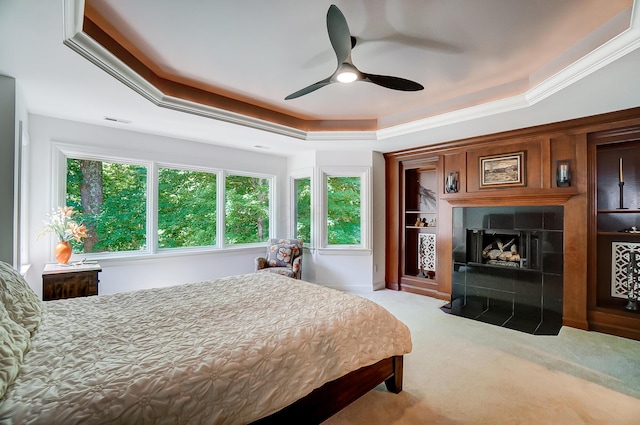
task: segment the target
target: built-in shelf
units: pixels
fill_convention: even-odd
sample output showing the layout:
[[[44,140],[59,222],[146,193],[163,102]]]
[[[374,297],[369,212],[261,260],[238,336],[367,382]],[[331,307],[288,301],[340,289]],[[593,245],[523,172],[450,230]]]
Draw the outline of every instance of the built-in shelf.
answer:
[[[402,180],[403,191],[401,207],[403,235],[401,243],[403,248],[399,250],[402,266],[400,272],[399,287],[403,290],[427,294],[437,291],[438,284],[434,278],[424,277],[418,277],[422,272],[425,276],[428,272],[434,276],[437,267],[436,242],[437,227],[428,223],[437,224],[438,214],[438,158],[430,158],[422,161],[403,163]],[[416,225],[419,219],[423,225]]]
[[[431,282],[435,283],[436,282],[435,279],[430,278],[427,276],[423,277],[417,276],[412,276],[412,278],[420,279],[421,280],[427,282]]]
[[[589,200],[594,216],[590,230],[589,265],[590,269],[588,285],[589,289],[588,315],[590,328],[595,330],[633,338],[640,339],[640,312],[635,312],[624,309],[629,299],[620,296],[620,267],[625,268],[629,258],[624,254],[624,250],[634,250],[640,240],[640,232],[622,231],[640,226],[640,198],[639,194],[640,182],[636,175],[640,169],[635,165],[640,163],[640,127],[633,132],[610,134],[606,132],[591,134],[589,140],[589,153],[593,166],[593,173],[590,177],[591,196]],[[620,208],[620,197],[618,193],[618,183],[621,177],[622,162],[624,164],[625,178],[623,205],[628,208]],[[618,295],[612,295],[614,288]]]
[[[623,213],[640,213],[640,209],[611,209],[613,210],[608,209],[606,210],[598,210],[597,213],[600,214],[604,214]]]

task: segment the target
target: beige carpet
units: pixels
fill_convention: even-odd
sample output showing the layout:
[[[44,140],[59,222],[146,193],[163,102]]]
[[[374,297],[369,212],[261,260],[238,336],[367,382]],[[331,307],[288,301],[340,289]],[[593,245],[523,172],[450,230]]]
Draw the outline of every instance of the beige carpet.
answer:
[[[598,333],[563,327],[558,336],[535,336],[446,314],[438,309],[445,302],[414,294],[384,290],[361,295],[382,305],[411,328],[414,349],[404,360],[404,390],[399,394],[390,393],[381,385],[326,421],[325,425],[430,424],[563,424],[640,425],[640,342]]]

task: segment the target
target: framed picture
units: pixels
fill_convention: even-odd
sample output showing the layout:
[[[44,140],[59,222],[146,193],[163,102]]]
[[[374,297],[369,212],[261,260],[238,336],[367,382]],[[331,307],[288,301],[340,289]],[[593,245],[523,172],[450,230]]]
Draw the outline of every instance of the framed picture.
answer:
[[[525,151],[512,153],[479,157],[480,175],[480,188],[490,188],[510,186],[525,186],[525,180],[524,166],[525,162]]]

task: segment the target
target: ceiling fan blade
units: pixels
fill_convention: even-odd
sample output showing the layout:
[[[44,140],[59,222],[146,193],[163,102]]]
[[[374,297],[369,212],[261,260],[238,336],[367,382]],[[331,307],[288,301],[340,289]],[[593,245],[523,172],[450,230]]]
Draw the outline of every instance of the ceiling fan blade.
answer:
[[[284,98],[288,100],[294,99],[312,92],[327,85],[331,83],[331,77],[327,78],[304,88],[293,93]]]
[[[331,5],[327,13],[327,29],[330,40],[338,61],[338,66],[346,61],[350,54],[352,45],[352,41],[347,22],[344,16],[337,6]]]
[[[421,84],[410,80],[398,77],[379,75],[371,74],[367,74],[363,73],[364,79],[365,81],[369,81],[375,84],[391,89],[405,91],[417,91],[425,89]]]

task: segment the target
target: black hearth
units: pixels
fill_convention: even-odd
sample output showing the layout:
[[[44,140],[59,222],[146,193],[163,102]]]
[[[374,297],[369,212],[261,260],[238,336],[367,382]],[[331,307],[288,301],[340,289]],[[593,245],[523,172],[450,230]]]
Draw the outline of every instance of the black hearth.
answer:
[[[461,316],[534,334],[557,335],[562,325],[563,277],[563,207],[472,207],[470,208],[453,208],[454,236],[452,301],[442,310]]]

